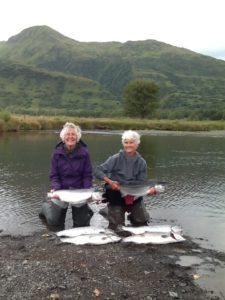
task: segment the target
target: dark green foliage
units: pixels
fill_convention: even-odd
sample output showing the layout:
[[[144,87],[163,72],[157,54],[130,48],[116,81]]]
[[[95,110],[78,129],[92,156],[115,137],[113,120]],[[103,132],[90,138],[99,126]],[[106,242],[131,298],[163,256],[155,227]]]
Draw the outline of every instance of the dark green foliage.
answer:
[[[31,114],[37,115],[41,114],[45,115],[50,114],[81,115],[86,116],[91,115],[96,116],[102,115],[102,108],[110,112],[114,106],[113,96],[108,92],[102,89],[98,83],[88,79],[56,73],[49,72],[39,69],[13,63],[5,63],[0,60],[0,107],[14,113]],[[102,101],[104,104],[100,110]]]
[[[0,110],[0,120],[2,120],[7,123],[8,122],[10,121],[11,117],[10,113],[9,112],[4,110]]]
[[[130,63],[126,60],[124,60],[120,58],[116,58],[108,61],[108,63],[105,63],[105,67],[102,71],[98,79],[101,84],[112,93],[116,95],[119,99],[121,97],[122,91],[124,87],[133,77],[132,68]]]
[[[125,87],[124,92],[124,112],[126,116],[145,118],[148,116],[152,115],[152,113],[157,106],[158,94],[159,90],[159,86],[155,83],[151,81],[137,80],[133,80],[135,81],[132,81]]]
[[[160,88],[158,107],[148,116],[158,118],[169,118],[173,117],[191,119],[225,119],[223,112],[225,108],[225,61],[216,59],[182,48],[175,47],[155,40],[137,41],[131,41],[124,43],[115,42],[101,43],[89,43],[79,42],[66,37],[46,26],[36,26],[24,30],[19,34],[10,38],[7,42],[0,42],[0,107],[11,112],[37,114],[61,114],[87,116],[116,116],[122,114],[122,93],[126,85],[133,80],[143,80],[155,82]]]

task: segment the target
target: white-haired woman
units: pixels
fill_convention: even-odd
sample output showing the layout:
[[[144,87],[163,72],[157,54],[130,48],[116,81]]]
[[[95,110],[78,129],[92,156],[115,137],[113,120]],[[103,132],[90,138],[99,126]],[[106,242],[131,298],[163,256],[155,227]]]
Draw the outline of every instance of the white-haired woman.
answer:
[[[147,174],[147,163],[137,151],[137,149],[140,143],[140,135],[135,131],[129,130],[122,133],[122,141],[123,149],[111,156],[102,164],[96,167],[95,172],[95,177],[105,182],[106,186],[105,198],[108,203],[108,213],[107,217],[109,222],[109,228],[116,230],[119,225],[124,225],[125,219],[125,212],[129,211],[129,218],[132,224],[136,226],[146,225],[149,220],[149,215],[144,205],[142,196],[135,200],[129,196],[123,197],[120,191],[120,185],[135,184],[141,184],[146,180]],[[156,192],[155,188],[149,189],[149,194],[155,194]]]
[[[50,168],[49,176],[51,188],[51,191],[55,191],[63,189],[75,189],[92,188],[92,168],[89,153],[85,144],[81,139],[81,131],[80,127],[72,123],[66,122],[60,133],[61,142],[57,144],[52,154]],[[73,227],[85,226],[88,226],[93,213],[89,206],[86,204],[80,207],[76,207],[72,206]],[[62,209],[55,207],[55,216],[52,212],[45,217],[49,225],[64,225],[67,208]]]

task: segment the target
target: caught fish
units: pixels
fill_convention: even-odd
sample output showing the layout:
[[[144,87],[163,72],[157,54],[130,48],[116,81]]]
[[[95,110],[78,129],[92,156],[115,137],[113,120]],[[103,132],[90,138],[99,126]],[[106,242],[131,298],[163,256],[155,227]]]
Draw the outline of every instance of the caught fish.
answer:
[[[79,227],[63,230],[56,233],[57,236],[60,237],[74,237],[82,235],[100,234],[101,233],[113,234],[113,231],[109,229],[105,228],[96,227],[92,226],[86,226],[82,227]]]
[[[163,185],[159,184],[153,185],[148,184],[150,183],[146,183],[144,184],[136,184],[120,185],[120,189],[122,196],[130,195],[135,197],[136,198],[142,197],[148,195],[149,191],[150,188],[154,186],[157,192],[164,192],[165,189]]]
[[[124,237],[124,235],[119,236],[112,229],[91,226],[79,227],[60,231],[55,234],[61,239],[59,240],[64,243],[69,243],[79,245],[90,244],[94,245],[98,245],[119,242],[129,242],[139,244],[164,244],[180,242],[185,240],[181,234],[182,230],[180,226],[162,225],[154,225],[152,226],[144,226],[136,227],[122,226],[121,229],[123,233],[128,232],[132,235]]]
[[[57,190],[51,193],[49,193],[46,195],[50,198],[59,198],[61,201],[66,202],[78,207],[83,205],[87,203],[89,199],[92,199],[92,194],[94,193],[94,189],[92,188],[88,188],[90,189],[80,189],[62,190]]]
[[[120,185],[120,189],[122,196],[131,195],[135,197],[139,197],[147,195],[150,187],[145,185]]]
[[[122,238],[114,234],[111,234],[99,233],[97,234],[85,234],[72,237],[64,238],[60,238],[60,241],[64,243],[69,243],[77,245],[82,245],[86,244],[95,245],[99,245],[111,243],[119,242],[121,239]]]
[[[123,242],[129,242],[137,244],[162,244],[175,243],[185,241],[185,237],[184,239],[180,234],[174,233],[170,233],[150,232],[144,232],[146,233],[138,234],[137,234],[123,238],[122,241]]]
[[[182,229],[180,226],[162,225],[150,225],[148,226],[133,227],[131,226],[122,226],[122,230],[131,232],[133,234],[142,234],[147,232],[152,233],[170,233],[170,232],[178,234],[182,234]]]

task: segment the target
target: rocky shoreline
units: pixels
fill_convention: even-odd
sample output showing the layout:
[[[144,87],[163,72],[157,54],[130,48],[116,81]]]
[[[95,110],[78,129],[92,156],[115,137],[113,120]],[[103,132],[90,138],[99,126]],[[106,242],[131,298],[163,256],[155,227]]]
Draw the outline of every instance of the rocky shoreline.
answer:
[[[64,244],[59,241],[55,234],[48,230],[28,236],[0,236],[0,299],[4,300],[23,299],[78,299],[82,300],[93,299],[137,299],[141,300],[188,299],[192,300],[211,299],[221,299],[212,291],[205,291],[198,286],[195,267],[185,267],[176,263],[181,255],[197,255],[201,257],[213,256],[225,262],[225,254],[201,248],[187,237],[186,242],[162,245],[142,245],[118,243],[94,246],[93,245],[77,246],[69,244]]]

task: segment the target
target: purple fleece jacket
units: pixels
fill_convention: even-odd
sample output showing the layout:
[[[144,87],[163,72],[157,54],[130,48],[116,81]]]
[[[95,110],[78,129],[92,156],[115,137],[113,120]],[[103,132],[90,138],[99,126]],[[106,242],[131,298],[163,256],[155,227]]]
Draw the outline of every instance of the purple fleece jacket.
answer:
[[[75,189],[88,188],[92,187],[92,168],[89,154],[85,144],[81,141],[77,144],[73,153],[69,155],[65,150],[63,142],[61,142],[57,145],[52,155],[49,176],[51,187],[51,189],[57,190],[74,188]]]

